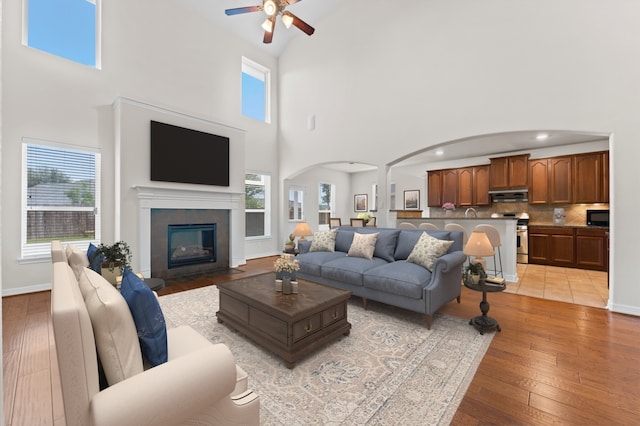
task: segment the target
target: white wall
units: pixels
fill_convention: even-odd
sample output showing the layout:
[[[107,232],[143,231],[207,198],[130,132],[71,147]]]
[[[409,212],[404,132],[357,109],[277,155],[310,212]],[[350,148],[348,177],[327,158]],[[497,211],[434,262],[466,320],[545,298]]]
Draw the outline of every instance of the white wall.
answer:
[[[246,131],[245,168],[271,174],[275,184],[278,180],[277,124],[264,124],[242,116],[240,107],[241,71],[241,56],[246,56],[270,68],[273,72],[272,96],[278,93],[278,61],[215,26],[191,10],[169,0],[137,0],[133,2],[121,1],[104,1],[102,25],[102,70],[92,69],[21,45],[22,1],[4,2],[2,13],[3,22],[2,53],[3,72],[2,115],[2,182],[13,182],[2,187],[1,204],[3,208],[1,249],[3,295],[49,288],[50,266],[48,259],[27,263],[20,260],[20,227],[21,137],[28,137],[96,148],[102,153],[102,186],[103,238],[109,242],[121,234],[121,229],[116,229],[116,187],[118,180],[114,171],[119,159],[114,145],[115,125],[112,105],[117,97],[125,97],[214,122],[226,124]],[[275,252],[280,249],[275,239],[247,244],[244,249],[249,257],[254,250]],[[272,116],[274,123],[278,122],[278,112],[276,104]],[[278,185],[274,184],[274,203],[278,202]],[[277,230],[278,222],[273,217],[272,227]],[[123,146],[136,142],[123,140]]]
[[[301,168],[335,159],[337,151],[346,161],[353,159],[382,167],[405,155],[439,143],[482,134],[537,129],[575,130],[612,135],[611,154],[612,217],[611,268],[612,309],[640,315],[640,289],[635,282],[636,253],[631,248],[640,237],[636,217],[636,164],[640,154],[640,123],[636,117],[640,107],[640,29],[640,3],[622,0],[602,1],[592,0],[538,1],[408,0],[394,4],[390,15],[388,2],[346,1],[339,11],[316,25],[320,29],[312,38],[294,40],[280,59],[281,172],[284,177]],[[316,114],[316,130],[306,131],[306,116]],[[371,23],[385,23],[380,29],[372,30]],[[324,148],[307,155],[312,146]]]

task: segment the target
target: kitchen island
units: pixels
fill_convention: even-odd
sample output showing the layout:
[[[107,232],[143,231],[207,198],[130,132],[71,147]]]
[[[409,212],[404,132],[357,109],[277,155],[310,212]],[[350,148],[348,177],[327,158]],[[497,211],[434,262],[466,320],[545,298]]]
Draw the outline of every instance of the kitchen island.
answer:
[[[516,263],[517,240],[516,236],[517,218],[506,218],[502,217],[498,218],[484,217],[475,218],[453,217],[435,217],[433,218],[397,219],[396,226],[403,222],[408,222],[413,224],[417,227],[420,223],[427,222],[434,224],[440,229],[444,229],[444,226],[448,223],[456,223],[462,226],[465,230],[468,238],[478,224],[489,224],[496,227],[500,235],[501,243],[500,253],[502,261],[502,266],[504,277],[507,281],[518,282]],[[490,275],[495,275],[493,257],[486,257],[487,271]],[[498,254],[496,251],[496,264],[500,265]]]

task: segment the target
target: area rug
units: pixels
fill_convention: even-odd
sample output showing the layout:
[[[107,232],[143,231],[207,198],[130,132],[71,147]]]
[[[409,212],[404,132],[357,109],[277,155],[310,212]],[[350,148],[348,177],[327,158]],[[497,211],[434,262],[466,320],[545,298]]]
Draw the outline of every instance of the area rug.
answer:
[[[371,301],[367,310],[362,309],[360,298],[352,298],[348,305],[348,319],[352,326],[351,333],[312,353],[297,363],[294,369],[288,369],[280,359],[240,334],[217,322],[216,315],[219,306],[218,287],[210,286],[159,297],[168,328],[184,324],[190,325],[212,342],[226,344],[234,354],[237,362],[249,375],[249,385],[261,398],[261,425],[445,425],[449,424],[493,337],[493,333],[481,335],[466,320],[442,315],[435,315],[431,330],[426,329],[423,315]]]

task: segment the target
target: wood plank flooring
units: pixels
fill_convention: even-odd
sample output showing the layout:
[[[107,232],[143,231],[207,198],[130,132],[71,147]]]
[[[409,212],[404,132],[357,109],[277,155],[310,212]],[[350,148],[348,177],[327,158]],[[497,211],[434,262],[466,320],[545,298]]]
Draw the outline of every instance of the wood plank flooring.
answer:
[[[531,425],[559,424],[568,425],[623,425],[640,424],[640,318],[611,313],[607,310],[503,292],[487,295],[491,306],[489,314],[499,321],[502,331],[495,336],[453,420],[454,425],[482,425],[486,424]],[[65,425],[50,314],[50,291],[3,298],[4,425]],[[272,270],[273,257],[250,261],[232,273],[211,278],[199,277],[166,287],[159,294],[167,294]],[[478,315],[481,294],[463,287],[462,303],[450,302],[438,312],[466,319]]]

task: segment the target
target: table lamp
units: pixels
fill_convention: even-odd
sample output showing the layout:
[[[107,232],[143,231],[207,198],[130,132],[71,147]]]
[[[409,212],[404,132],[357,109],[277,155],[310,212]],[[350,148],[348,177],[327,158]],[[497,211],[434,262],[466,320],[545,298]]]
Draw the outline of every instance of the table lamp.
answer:
[[[306,222],[299,222],[296,226],[292,234],[295,237],[299,237],[299,241],[306,241],[305,237],[308,236],[312,236],[313,234],[309,226]]]
[[[473,231],[470,236],[463,250],[463,253],[468,256],[476,256],[472,259],[470,259],[470,263],[480,263],[485,271],[486,269],[486,260],[482,257],[487,256],[494,256],[494,250],[486,233],[478,231]]]

